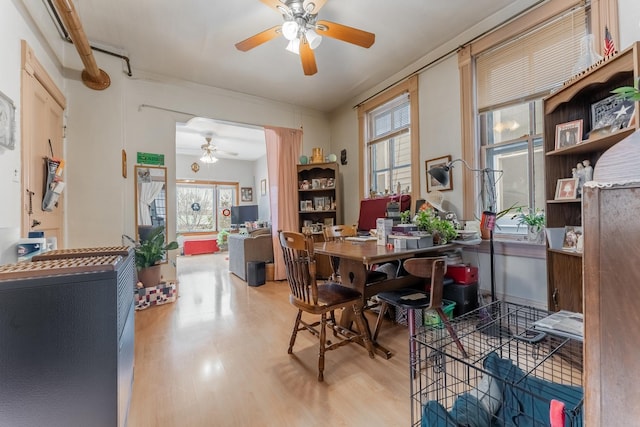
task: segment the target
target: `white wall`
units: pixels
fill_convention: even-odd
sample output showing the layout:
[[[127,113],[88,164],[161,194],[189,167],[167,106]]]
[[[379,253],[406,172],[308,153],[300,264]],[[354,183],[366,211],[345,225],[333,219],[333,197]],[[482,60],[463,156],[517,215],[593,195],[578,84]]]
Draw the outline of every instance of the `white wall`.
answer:
[[[622,50],[629,46],[636,41],[640,41],[640,6],[637,0],[618,0],[620,37],[620,43],[621,45],[618,50]]]
[[[267,161],[266,156],[264,156],[254,162],[255,180],[254,201],[258,204],[259,214],[259,220],[271,222],[269,195],[269,186],[267,168]],[[263,196],[262,192],[261,181],[265,179],[266,185],[266,192]]]
[[[68,239],[69,247],[118,244],[122,233],[130,235],[134,230],[134,187],[132,173],[137,151],[164,154],[168,173],[168,212],[174,211],[175,180],[176,176],[175,133],[176,123],[185,121],[189,115],[166,111],[156,107],[229,121],[294,128],[304,126],[303,147],[323,147],[326,151],[330,143],[328,119],[321,113],[238,93],[187,83],[163,81],[149,76],[144,79],[130,79],[123,74],[120,62],[104,55],[96,55],[99,66],[110,74],[113,85],[101,94],[90,90],[77,80],[69,80],[68,137],[69,142],[68,167]],[[244,185],[254,187],[254,198],[259,190],[259,179],[253,166],[240,182]],[[123,180],[120,170],[121,149],[126,149],[129,160],[129,178]],[[170,239],[175,237],[175,221],[170,220],[167,228]]]
[[[22,208],[21,203],[21,132],[20,128],[21,118],[21,101],[20,97],[21,79],[21,40],[26,40],[60,89],[64,91],[64,81],[59,65],[49,54],[52,49],[60,49],[62,42],[54,43],[52,47],[41,43],[42,36],[39,32],[35,31],[28,14],[24,10],[20,2],[8,1],[0,4],[0,27],[3,35],[0,39],[0,50],[2,57],[0,64],[0,91],[10,98],[16,107],[15,124],[15,150],[10,150],[0,147],[0,213],[0,264],[17,261],[15,244],[20,237],[20,225]]]

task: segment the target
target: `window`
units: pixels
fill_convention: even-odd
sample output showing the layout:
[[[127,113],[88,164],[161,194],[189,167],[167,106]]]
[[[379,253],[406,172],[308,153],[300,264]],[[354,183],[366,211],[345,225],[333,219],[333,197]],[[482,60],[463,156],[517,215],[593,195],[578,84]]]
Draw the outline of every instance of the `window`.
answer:
[[[367,142],[368,174],[369,189],[377,193],[395,192],[398,183],[403,190],[411,187],[411,148],[410,107],[408,96],[404,94],[367,114],[368,134]]]
[[[420,175],[419,162],[412,162],[412,159],[419,158],[419,149],[417,76],[414,76],[358,106],[358,113],[360,128],[360,150],[361,190],[363,195],[367,196],[372,192],[379,193],[395,193],[399,183],[402,191],[419,192]]]
[[[528,207],[544,209],[544,194],[543,123],[542,100],[535,100],[484,112],[479,115],[480,141],[485,167],[504,171],[496,182],[496,191],[495,210],[499,212],[514,207]],[[497,220],[497,232],[508,233],[526,233],[526,227],[521,227],[507,214]]]
[[[178,233],[216,232],[231,227],[231,216],[226,214],[225,208],[230,210],[237,198],[237,184],[215,183],[200,183],[178,182],[176,186],[176,216],[177,220],[176,229]]]
[[[583,4],[576,7],[566,2],[565,10],[560,2],[543,6],[529,18],[525,16],[505,26],[490,37],[479,40],[460,52],[459,61],[463,89],[476,95],[463,98],[463,132],[464,144],[475,158],[466,159],[482,168],[490,168],[504,171],[496,182],[495,209],[498,213],[513,206],[544,209],[544,178],[542,97],[571,77],[580,53],[580,42],[587,32],[587,9]],[[488,206],[486,190],[481,203],[465,195],[464,215],[478,216],[480,211]],[[526,229],[518,226],[506,215],[498,220],[498,233],[525,233]],[[478,188],[474,185],[465,184],[465,189]]]

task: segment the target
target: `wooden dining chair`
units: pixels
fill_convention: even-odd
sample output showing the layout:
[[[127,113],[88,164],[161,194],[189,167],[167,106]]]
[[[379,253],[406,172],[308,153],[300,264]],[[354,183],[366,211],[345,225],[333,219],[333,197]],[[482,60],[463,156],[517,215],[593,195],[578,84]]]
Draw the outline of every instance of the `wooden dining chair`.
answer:
[[[332,241],[343,241],[348,237],[353,237],[357,236],[357,227],[354,225],[336,225],[325,227],[323,232],[325,241],[329,242]],[[380,271],[371,270],[367,272],[366,284],[388,279],[387,274]],[[332,274],[330,279],[341,283],[339,272],[339,265],[340,259],[337,257],[329,257]]]
[[[374,330],[373,341],[377,340],[378,333],[385,313],[389,305],[406,309],[408,316],[408,325],[410,337],[415,335],[415,310],[433,309],[437,313],[452,339],[453,339],[464,358],[468,357],[465,350],[442,307],[442,302],[444,275],[446,271],[446,257],[422,257],[418,258],[411,258],[404,261],[403,267],[411,275],[429,280],[425,284],[424,291],[411,288],[405,288],[397,290],[377,293],[377,299],[381,302],[381,306]],[[413,370],[415,358],[415,342],[410,339],[410,361]]]
[[[324,381],[324,360],[326,351],[333,350],[351,342],[359,342],[367,349],[370,357],[374,359],[374,351],[368,328],[362,312],[363,306],[361,293],[355,290],[331,281],[321,284],[316,283],[316,263],[313,251],[313,239],[300,233],[281,231],[279,236],[286,268],[286,274],[290,289],[289,301],[298,311],[289,344],[288,353],[292,354],[298,331],[305,330],[309,331],[319,339],[318,381]],[[337,324],[332,312],[339,309],[353,310],[358,332],[344,328]],[[334,331],[337,341],[332,343],[326,339],[326,332],[327,326]],[[311,323],[302,320],[302,312],[321,317]]]

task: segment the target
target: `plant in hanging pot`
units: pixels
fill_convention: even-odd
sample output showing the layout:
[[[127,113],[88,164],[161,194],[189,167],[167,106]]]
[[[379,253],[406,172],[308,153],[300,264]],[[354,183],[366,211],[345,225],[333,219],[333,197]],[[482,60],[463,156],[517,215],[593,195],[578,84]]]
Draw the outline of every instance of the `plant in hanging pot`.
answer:
[[[174,241],[165,243],[164,226],[158,226],[151,231],[147,238],[135,244],[135,257],[138,274],[138,280],[146,287],[150,287],[158,285],[161,280],[160,261],[164,260],[167,251],[177,249],[179,244]]]

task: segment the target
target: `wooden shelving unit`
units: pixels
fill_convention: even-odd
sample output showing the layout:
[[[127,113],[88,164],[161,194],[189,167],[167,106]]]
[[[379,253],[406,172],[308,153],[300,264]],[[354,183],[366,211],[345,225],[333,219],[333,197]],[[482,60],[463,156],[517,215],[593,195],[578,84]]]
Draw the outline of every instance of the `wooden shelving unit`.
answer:
[[[633,86],[640,74],[639,43],[635,42],[632,46],[575,78],[544,100],[545,128],[545,184],[547,228],[571,226],[582,226],[582,199],[554,200],[558,178],[571,178],[571,170],[578,163],[588,159],[595,168],[601,154],[634,132],[638,127],[638,106],[636,102],[635,119],[630,127],[603,134],[586,139],[591,131],[591,105],[612,95],[611,90],[621,86]],[[548,302],[549,310],[555,311],[563,309],[578,312],[583,312],[583,254],[547,248]],[[583,141],[573,146],[555,150],[556,124],[583,119]]]
[[[340,184],[338,163],[333,162],[331,163],[321,163],[301,165],[297,166],[298,181],[299,223],[300,228],[304,225],[305,221],[309,221],[313,224],[325,224],[325,220],[336,224],[340,224],[342,220],[340,201]],[[322,204],[319,201],[324,200]]]
[[[299,227],[300,231],[306,222],[324,225],[330,223],[336,225],[342,223],[341,190],[338,162],[314,163],[302,165],[297,165],[298,185]],[[331,275],[332,271],[328,257],[319,255],[316,258],[316,269],[318,278],[325,279]],[[321,229],[313,233],[314,241],[324,241],[324,236]]]

